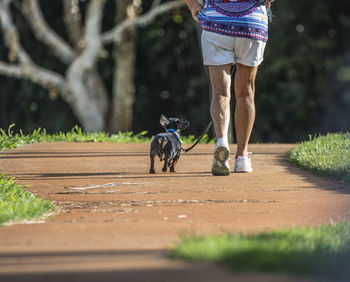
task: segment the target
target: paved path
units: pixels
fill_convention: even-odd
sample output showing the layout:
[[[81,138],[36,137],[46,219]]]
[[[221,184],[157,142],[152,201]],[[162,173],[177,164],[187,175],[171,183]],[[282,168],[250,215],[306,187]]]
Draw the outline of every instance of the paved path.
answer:
[[[212,234],[226,232],[240,232],[247,233],[286,227],[316,225],[350,219],[350,187],[306,173],[284,161],[292,145],[274,144],[250,145],[255,172],[251,174],[232,174],[226,177],[215,177],[210,174],[213,145],[199,145],[188,154],[184,154],[180,157],[177,174],[161,173],[159,161],[156,175],[149,175],[148,144],[61,143],[48,143],[21,146],[14,150],[0,152],[0,172],[15,177],[19,183],[30,185],[27,189],[39,196],[54,201],[60,208],[60,214],[35,224],[19,224],[0,228],[0,281],[194,281],[311,281],[285,276],[231,274],[215,266],[200,265],[168,260],[165,255],[183,235]]]

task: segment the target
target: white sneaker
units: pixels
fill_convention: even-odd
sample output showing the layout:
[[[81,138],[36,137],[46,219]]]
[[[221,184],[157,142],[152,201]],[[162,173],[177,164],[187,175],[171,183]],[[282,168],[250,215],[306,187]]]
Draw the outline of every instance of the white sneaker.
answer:
[[[229,175],[230,173],[229,161],[230,152],[228,147],[224,146],[218,146],[215,150],[214,154],[214,158],[212,166],[212,174],[216,176],[220,176]]]
[[[250,156],[238,156],[235,160],[235,165],[234,172],[239,173],[250,173],[254,170],[252,168]]]

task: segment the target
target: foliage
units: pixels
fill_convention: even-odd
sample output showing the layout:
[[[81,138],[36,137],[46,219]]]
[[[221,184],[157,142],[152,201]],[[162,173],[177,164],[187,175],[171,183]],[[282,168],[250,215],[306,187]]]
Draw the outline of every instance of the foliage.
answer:
[[[206,261],[218,263],[226,266],[235,271],[258,271],[324,274],[335,276],[349,275],[350,267],[349,259],[350,257],[350,224],[347,222],[330,225],[326,225],[319,227],[295,228],[286,230],[269,232],[250,235],[237,235],[229,234],[206,237],[188,238],[183,239],[172,253],[172,258],[179,258],[194,261]]]
[[[139,130],[147,128],[152,135],[159,131],[159,118],[160,114],[170,117],[186,118],[191,124],[188,130],[195,135],[199,135],[203,130],[210,120],[209,107],[209,81],[202,64],[201,56],[198,41],[198,27],[194,23],[187,9],[180,9],[163,16],[152,25],[139,30],[136,70],[136,96],[134,129]],[[145,120],[145,113],[148,114]]]
[[[20,129],[18,134],[13,132],[14,123],[6,130],[0,128],[0,150],[15,148],[21,144],[30,144],[40,142],[92,142],[125,143],[151,143],[151,138],[147,137],[147,131],[143,131],[136,134],[132,132],[120,132],[117,134],[113,134],[101,132],[97,133],[89,133],[83,132],[81,128],[78,126],[73,127],[70,131],[66,133],[60,132],[52,134],[47,133],[46,129],[39,128],[33,131],[33,133],[25,135]],[[180,137],[184,143],[191,143],[195,141],[196,137],[192,135]],[[214,139],[209,139],[209,137],[206,133],[201,140],[200,143],[204,144],[209,143],[214,143]]]
[[[255,127],[255,135],[257,140],[279,141],[304,141],[311,132],[313,134],[349,130],[350,106],[349,77],[347,73],[350,61],[350,41],[347,35],[350,30],[349,12],[343,8],[348,2],[344,0],[339,1],[335,4],[325,0],[315,1],[283,1],[277,0],[273,6],[275,17],[270,28],[270,33],[265,55],[265,60],[259,71],[257,85],[257,121]]]
[[[2,175],[0,177],[0,226],[6,222],[16,221],[36,218],[52,212],[54,208],[50,201],[38,198],[37,198],[31,193],[22,189],[20,185],[16,184],[13,178],[7,178]]]
[[[291,161],[299,166],[308,170],[319,174],[328,176],[350,183],[350,133],[345,133],[329,134],[322,136],[309,136],[310,140],[301,143],[292,150],[290,154],[290,161]]]
[[[202,138],[199,143],[200,144],[215,144],[216,140],[215,138],[210,138],[208,134],[204,134]],[[198,137],[199,136],[189,135],[187,136],[181,137],[181,140],[184,142],[182,143],[189,144],[194,143]]]
[[[53,134],[48,134],[46,130],[39,128],[32,133],[25,135],[20,129],[19,133],[14,133],[12,129],[14,126],[14,124],[9,127],[10,128],[6,131],[0,128],[0,149],[11,148],[15,148],[21,144],[29,144],[39,142],[104,142],[127,143],[139,143],[150,142],[150,138],[146,137],[147,131],[144,131],[137,134],[133,134],[132,132],[120,132],[117,134],[111,134],[102,132],[96,133],[87,133],[83,132],[79,126],[76,126],[70,131],[66,133],[61,132]]]
[[[13,123],[19,124],[24,133],[28,133],[39,127],[44,127],[50,132],[61,130],[65,131],[73,127],[78,122],[72,111],[57,93],[49,93],[41,87],[26,80],[19,80],[15,78],[11,78],[0,75],[0,94],[2,98],[0,102],[0,128],[6,128]],[[16,10],[14,12],[14,20],[21,35],[21,43],[33,59],[35,63],[46,68],[51,69],[63,75],[66,68],[43,44],[39,44],[26,22]],[[42,6],[44,15],[51,27],[63,37],[65,37],[63,19],[57,16],[59,11],[62,11],[62,1],[39,1]],[[8,61],[8,50],[4,44],[0,44],[0,60],[4,61]],[[0,32],[0,39],[4,38],[2,32]]]
[[[335,4],[328,0],[310,1],[286,1],[278,0],[273,3],[274,20],[271,24],[269,39],[266,49],[264,62],[259,69],[256,86],[257,119],[253,131],[252,141],[264,142],[285,141],[291,142],[305,140],[311,134],[350,130],[350,47],[350,19],[346,0],[340,0]],[[209,80],[205,70],[202,66],[198,36],[198,28],[185,8],[176,10],[158,18],[154,24],[138,30],[136,73],[136,99],[133,131],[139,132],[147,128],[149,137],[159,131],[158,120],[161,113],[170,116],[184,117],[191,122],[190,133],[198,136],[210,119],[209,110]],[[67,131],[78,123],[73,113],[60,98],[51,97],[42,89],[26,81],[20,81],[0,76],[1,89],[0,116],[0,127],[7,128],[9,124],[15,123],[27,133],[38,127],[46,127],[48,132]],[[16,13],[16,22],[23,36],[22,43],[38,64],[60,72],[64,69],[57,60],[37,43],[23,19]],[[65,38],[62,20],[62,5],[60,1],[40,1],[44,15],[52,28]],[[99,66],[109,92],[112,93],[113,65],[110,45],[99,60]],[[113,1],[106,1],[106,5],[103,29],[112,28],[114,17]],[[8,50],[0,44],[0,59],[6,60]],[[143,1],[145,11],[152,1]],[[80,5],[86,5],[86,1],[80,1]]]

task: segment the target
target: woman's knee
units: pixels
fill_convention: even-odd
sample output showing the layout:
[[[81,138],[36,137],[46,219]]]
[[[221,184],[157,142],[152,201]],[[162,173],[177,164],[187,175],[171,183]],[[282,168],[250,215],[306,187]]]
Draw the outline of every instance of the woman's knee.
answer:
[[[212,89],[212,90],[213,97],[217,96],[220,97],[224,96],[225,97],[230,97],[231,89],[231,77],[230,73],[231,65],[221,65],[219,66],[209,66],[209,71]]]
[[[255,91],[254,86],[252,83],[248,83],[250,84],[243,85],[236,87],[235,88],[235,97],[238,98],[245,98],[254,99]]]
[[[218,87],[214,89],[213,87],[212,92],[213,97],[219,97],[219,98],[223,97],[230,98],[231,94],[231,91],[229,87]]]
[[[235,93],[236,97],[254,97],[255,91],[255,80],[257,71],[257,67],[251,67],[238,64],[237,67],[237,71],[235,77]]]

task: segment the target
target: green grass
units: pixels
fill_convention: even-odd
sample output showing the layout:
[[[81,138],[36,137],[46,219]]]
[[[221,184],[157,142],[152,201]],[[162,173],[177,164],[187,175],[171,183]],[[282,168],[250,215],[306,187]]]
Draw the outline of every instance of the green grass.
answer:
[[[125,143],[147,143],[151,142],[152,138],[147,137],[147,131],[143,131],[139,133],[135,134],[132,132],[120,132],[117,134],[111,134],[102,132],[96,133],[84,133],[80,127],[76,126],[70,131],[66,133],[61,132],[53,134],[47,134],[46,130],[40,128],[34,131],[33,133],[25,135],[21,130],[17,133],[12,132],[14,125],[11,125],[8,130],[0,129],[0,150],[15,148],[21,144],[28,144],[40,142],[102,142]],[[192,143],[196,138],[192,135],[180,137],[185,144]],[[214,143],[215,139],[210,139],[206,134],[200,142],[201,143]]]
[[[290,161],[307,170],[312,172],[331,177],[335,179],[350,183],[350,133],[330,133],[324,136],[320,136],[310,137],[310,140],[300,144],[293,149],[290,154]]]
[[[252,235],[230,235],[230,234],[206,237],[188,238],[183,239],[171,254],[171,258],[183,259],[191,261],[208,262],[212,262],[226,266],[235,271],[264,272],[284,272],[300,274],[319,274],[344,277],[343,276],[350,275],[350,224],[345,222],[332,225],[326,225],[319,227],[298,228]]]
[[[70,131],[66,133],[61,132],[53,134],[48,134],[45,129],[38,128],[38,129],[33,131],[33,133],[25,135],[21,130],[17,133],[14,133],[12,129],[13,129],[14,125],[11,125],[8,130],[0,129],[0,149],[8,149],[15,148],[21,144],[28,144],[42,142],[104,142],[127,143],[138,143],[149,142],[150,138],[145,137],[148,131],[144,131],[137,134],[133,134],[132,132],[120,132],[117,134],[109,134],[101,132],[97,133],[84,133],[80,127],[76,126]]]
[[[22,187],[15,182],[13,178],[7,178],[2,175],[0,178],[0,225],[1,225],[7,222],[16,221],[27,219],[31,219],[36,218],[53,211],[55,207],[47,200],[37,198],[31,193],[22,189]]]

